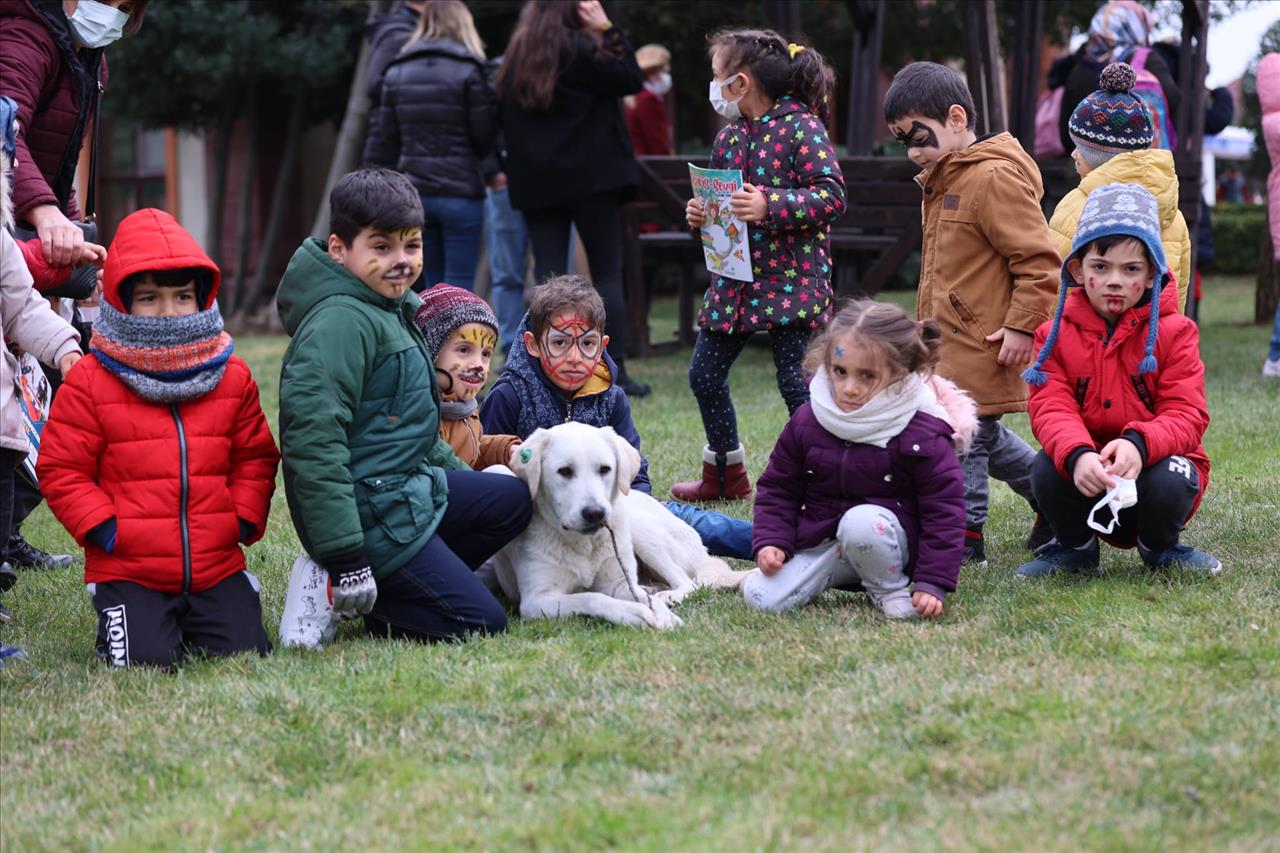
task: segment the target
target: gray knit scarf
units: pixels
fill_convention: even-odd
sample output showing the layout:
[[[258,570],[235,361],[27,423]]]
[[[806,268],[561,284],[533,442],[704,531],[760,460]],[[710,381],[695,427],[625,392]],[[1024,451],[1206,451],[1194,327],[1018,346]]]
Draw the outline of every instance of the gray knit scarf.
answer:
[[[206,310],[190,315],[175,317],[146,317],[123,313],[104,300],[91,338],[91,350],[102,364],[142,399],[158,403],[178,403],[197,399],[215,388],[222,378],[233,349],[233,341],[223,328],[223,320],[216,303]]]

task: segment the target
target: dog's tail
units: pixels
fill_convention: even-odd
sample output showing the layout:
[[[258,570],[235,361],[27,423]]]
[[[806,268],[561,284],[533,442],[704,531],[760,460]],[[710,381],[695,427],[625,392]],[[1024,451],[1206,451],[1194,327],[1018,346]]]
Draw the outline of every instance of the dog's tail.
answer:
[[[699,586],[709,586],[714,588],[737,589],[749,572],[732,570],[725,561],[718,558],[708,556],[697,565],[695,581]]]

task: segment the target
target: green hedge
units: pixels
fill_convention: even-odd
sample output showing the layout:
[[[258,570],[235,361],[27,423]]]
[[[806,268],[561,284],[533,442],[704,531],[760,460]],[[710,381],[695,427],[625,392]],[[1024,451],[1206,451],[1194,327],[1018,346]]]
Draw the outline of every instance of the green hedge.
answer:
[[[1243,273],[1250,274],[1256,272],[1263,231],[1266,227],[1266,211],[1263,205],[1221,203],[1212,208],[1212,227],[1215,257],[1214,270],[1221,273]]]

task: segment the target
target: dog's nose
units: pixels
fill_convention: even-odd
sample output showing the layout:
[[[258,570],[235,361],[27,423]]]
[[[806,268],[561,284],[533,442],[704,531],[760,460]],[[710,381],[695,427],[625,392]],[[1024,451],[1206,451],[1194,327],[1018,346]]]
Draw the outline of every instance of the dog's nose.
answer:
[[[582,509],[581,514],[584,521],[593,526],[601,524],[604,520],[605,516],[605,512],[604,508],[596,506],[589,506]]]

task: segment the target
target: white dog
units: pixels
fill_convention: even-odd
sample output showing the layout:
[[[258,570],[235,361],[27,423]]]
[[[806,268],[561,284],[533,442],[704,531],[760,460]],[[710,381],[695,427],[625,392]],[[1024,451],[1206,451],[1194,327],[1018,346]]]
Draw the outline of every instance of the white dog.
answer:
[[[522,618],[553,618],[585,614],[620,624],[668,629],[683,623],[669,608],[702,584],[735,589],[747,573],[731,571],[723,561],[710,557],[695,531],[650,496],[629,488],[640,467],[640,453],[610,428],[597,428],[573,422],[535,431],[523,444],[513,463],[514,472],[529,485],[535,512],[527,529],[495,556],[496,575],[505,595],[519,602]],[[639,582],[637,560],[667,587],[651,595]]]

